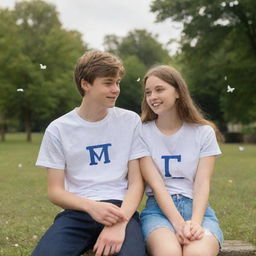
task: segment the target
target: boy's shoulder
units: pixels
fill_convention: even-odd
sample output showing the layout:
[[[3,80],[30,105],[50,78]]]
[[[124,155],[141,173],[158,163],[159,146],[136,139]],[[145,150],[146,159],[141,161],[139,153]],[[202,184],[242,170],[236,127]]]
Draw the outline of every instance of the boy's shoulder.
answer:
[[[140,118],[138,114],[136,112],[129,110],[118,107],[115,107],[110,110],[113,117],[114,115],[114,117],[119,119],[130,120],[140,120]]]
[[[47,130],[54,130],[59,128],[59,127],[64,125],[65,126],[71,124],[72,124],[72,121],[73,123],[75,119],[75,115],[74,111],[76,110],[72,110],[67,113],[61,116],[54,120],[48,125]]]

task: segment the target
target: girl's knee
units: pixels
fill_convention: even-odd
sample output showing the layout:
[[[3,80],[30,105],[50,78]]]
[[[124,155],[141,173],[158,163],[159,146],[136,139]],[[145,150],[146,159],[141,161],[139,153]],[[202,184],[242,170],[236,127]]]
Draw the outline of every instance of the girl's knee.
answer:
[[[183,251],[183,256],[208,256],[207,252],[206,251],[202,251],[202,250],[203,249],[194,247],[192,248],[187,248],[187,249]]]
[[[183,250],[183,256],[217,256],[218,252],[218,250],[216,250],[213,248],[211,248],[213,249],[204,247],[198,246],[195,246],[191,247],[187,247],[187,248]]]
[[[175,247],[163,247],[159,248],[155,248],[155,249],[151,251],[150,255],[155,256],[182,256],[182,252],[181,248]]]

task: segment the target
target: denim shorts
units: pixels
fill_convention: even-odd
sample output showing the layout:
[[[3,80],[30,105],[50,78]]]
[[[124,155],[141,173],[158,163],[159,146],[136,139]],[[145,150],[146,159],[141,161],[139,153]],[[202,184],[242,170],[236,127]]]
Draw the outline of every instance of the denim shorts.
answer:
[[[142,211],[140,216],[141,220],[143,234],[145,241],[148,237],[149,233],[156,229],[161,227],[165,227],[169,229],[174,232],[174,228],[172,224],[164,214],[159,207],[154,197],[150,196],[147,201],[145,209]],[[218,224],[218,220],[213,209],[209,205],[205,212],[205,214],[202,222],[202,226],[205,230],[205,236],[211,232],[215,236],[219,243],[220,249],[224,239],[223,234]],[[172,196],[173,201],[177,209],[180,213],[184,220],[190,220],[192,216],[192,204],[193,200],[189,198],[179,194]]]

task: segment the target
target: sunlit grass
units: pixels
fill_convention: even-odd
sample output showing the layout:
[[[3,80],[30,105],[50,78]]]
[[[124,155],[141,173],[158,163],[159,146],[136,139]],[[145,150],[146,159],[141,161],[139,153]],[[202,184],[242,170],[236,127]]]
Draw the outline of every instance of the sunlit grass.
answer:
[[[6,138],[6,142],[0,142],[0,179],[1,183],[0,190],[0,256],[28,256],[46,229],[52,222],[55,215],[60,209],[50,203],[47,198],[46,189],[46,171],[34,166],[42,136],[41,134],[33,134],[33,141],[29,143],[25,141],[26,138],[24,134],[8,134]],[[212,181],[212,189],[210,201],[218,216],[226,239],[237,239],[251,242],[256,244],[256,203],[255,199],[256,195],[255,182],[256,172],[256,145],[244,145],[245,151],[240,151],[237,144],[221,145],[223,155],[217,159],[216,167]],[[142,209],[145,201],[144,199],[139,209]]]

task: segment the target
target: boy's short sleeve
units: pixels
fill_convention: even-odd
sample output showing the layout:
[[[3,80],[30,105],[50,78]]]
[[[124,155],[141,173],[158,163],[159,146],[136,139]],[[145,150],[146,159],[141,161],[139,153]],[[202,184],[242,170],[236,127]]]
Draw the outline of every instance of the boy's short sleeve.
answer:
[[[210,156],[219,155],[221,154],[221,150],[220,149],[217,141],[215,132],[212,127],[208,126],[204,126],[201,132],[202,132],[201,137],[201,143],[200,154],[200,158]]]
[[[144,157],[145,156],[150,156],[150,154],[147,148],[147,146],[142,138],[142,124],[138,116],[137,122],[132,139],[132,144],[130,153],[129,160],[132,160]]]
[[[36,165],[37,166],[49,168],[65,170],[65,159],[60,140],[58,139],[56,135],[53,135],[51,131],[46,130],[41,145]]]

